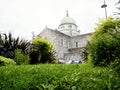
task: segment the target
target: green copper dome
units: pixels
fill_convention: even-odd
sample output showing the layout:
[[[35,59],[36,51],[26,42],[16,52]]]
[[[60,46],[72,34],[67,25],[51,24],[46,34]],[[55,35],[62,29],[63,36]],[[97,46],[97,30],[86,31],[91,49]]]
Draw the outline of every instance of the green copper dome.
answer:
[[[75,24],[75,20],[73,18],[69,17],[68,11],[66,11],[66,17],[64,17],[61,21],[60,25],[63,24]]]
[[[66,13],[66,17],[64,17],[61,21],[60,25],[58,26],[58,30],[63,33],[67,35],[73,37],[71,36],[76,36],[80,34],[74,19],[70,17],[69,18],[68,10]]]
[[[67,24],[68,23],[75,24],[75,20],[70,17],[65,17],[61,20],[61,24]]]

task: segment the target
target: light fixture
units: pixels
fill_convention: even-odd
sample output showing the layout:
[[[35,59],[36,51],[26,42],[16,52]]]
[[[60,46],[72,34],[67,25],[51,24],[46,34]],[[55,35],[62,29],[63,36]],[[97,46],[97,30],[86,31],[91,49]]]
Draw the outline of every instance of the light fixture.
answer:
[[[107,5],[105,1],[106,0],[104,0],[104,4],[100,7],[103,8],[105,8],[105,16],[107,20],[107,8],[106,10]]]

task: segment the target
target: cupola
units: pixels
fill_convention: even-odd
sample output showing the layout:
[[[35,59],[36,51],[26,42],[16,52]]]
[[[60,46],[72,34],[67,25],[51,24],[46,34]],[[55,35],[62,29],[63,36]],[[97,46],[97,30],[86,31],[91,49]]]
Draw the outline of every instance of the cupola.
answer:
[[[61,21],[60,26],[59,24],[58,30],[63,33],[70,36],[75,36],[80,34],[80,31],[76,28],[78,28],[76,24],[74,19],[70,17],[69,16],[68,11],[66,11],[66,17],[64,17]]]

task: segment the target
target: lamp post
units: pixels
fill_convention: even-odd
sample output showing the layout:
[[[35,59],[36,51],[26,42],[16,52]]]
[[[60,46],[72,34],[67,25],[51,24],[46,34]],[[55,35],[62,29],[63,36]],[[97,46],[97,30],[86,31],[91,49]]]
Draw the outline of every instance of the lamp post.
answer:
[[[107,8],[106,10],[107,5],[105,1],[106,0],[104,0],[104,4],[100,7],[103,8],[105,8],[105,16],[107,20]]]

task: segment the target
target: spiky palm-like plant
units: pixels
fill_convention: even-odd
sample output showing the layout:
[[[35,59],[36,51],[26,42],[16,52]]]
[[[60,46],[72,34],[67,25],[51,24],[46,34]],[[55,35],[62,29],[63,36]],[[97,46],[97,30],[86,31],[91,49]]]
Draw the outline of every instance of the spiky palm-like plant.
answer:
[[[3,34],[3,38],[2,36],[1,39],[0,45],[4,50],[4,47],[6,51],[4,52],[7,53],[10,51],[10,52],[14,52],[16,48],[17,49],[21,49],[24,53],[27,53],[28,47],[29,49],[30,41],[22,39],[21,38],[21,41],[19,37],[15,38],[13,38],[11,33],[10,32],[7,36],[7,34]]]

